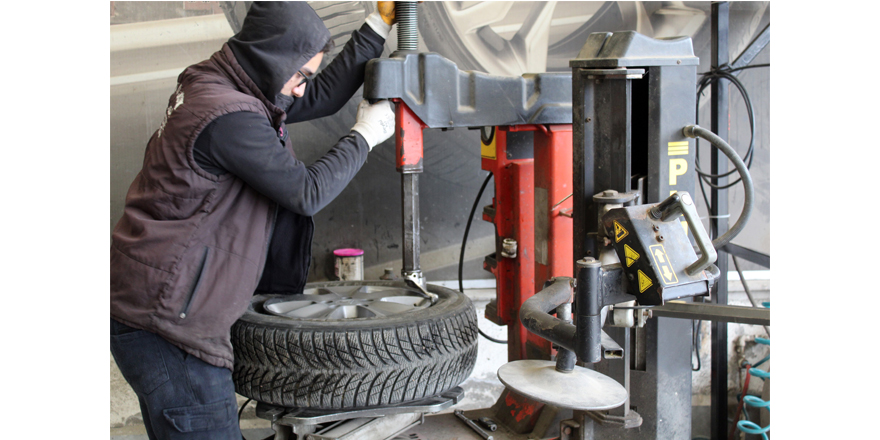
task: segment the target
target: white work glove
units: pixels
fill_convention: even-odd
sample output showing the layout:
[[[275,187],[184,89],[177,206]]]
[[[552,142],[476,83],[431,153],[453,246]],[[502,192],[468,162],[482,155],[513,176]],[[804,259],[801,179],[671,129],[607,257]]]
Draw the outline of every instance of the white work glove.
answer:
[[[393,110],[391,102],[387,100],[383,100],[371,105],[368,101],[364,100],[358,105],[357,116],[357,121],[351,130],[360,133],[368,143],[370,150],[376,145],[383,142],[388,139],[394,134],[395,126],[395,114]]]

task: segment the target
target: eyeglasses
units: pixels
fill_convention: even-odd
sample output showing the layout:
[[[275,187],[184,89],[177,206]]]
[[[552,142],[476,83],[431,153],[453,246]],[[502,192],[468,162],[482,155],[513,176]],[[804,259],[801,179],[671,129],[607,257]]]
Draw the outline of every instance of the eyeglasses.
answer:
[[[306,75],[300,70],[298,70],[297,73],[298,74],[302,77],[302,80],[297,83],[294,87],[295,88],[305,83],[307,85],[312,79],[312,78]]]

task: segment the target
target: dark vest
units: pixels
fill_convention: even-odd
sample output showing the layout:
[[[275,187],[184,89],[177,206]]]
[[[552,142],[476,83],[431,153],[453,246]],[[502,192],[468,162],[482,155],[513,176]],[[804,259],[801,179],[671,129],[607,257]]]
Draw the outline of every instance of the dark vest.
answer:
[[[111,243],[111,317],[128,325],[157,333],[184,350],[211,364],[232,369],[233,357],[228,329],[244,313],[259,282],[264,267],[275,215],[276,204],[231,174],[216,176],[201,169],[193,159],[193,146],[201,131],[219,116],[232,112],[247,111],[264,115],[278,131],[282,129],[286,114],[266,99],[237,62],[229,46],[225,45],[209,59],[186,69],[178,78],[178,87],[170,99],[165,119],[146,147],[143,167],[128,191],[123,215],[113,231]],[[285,147],[293,154],[289,139]]]

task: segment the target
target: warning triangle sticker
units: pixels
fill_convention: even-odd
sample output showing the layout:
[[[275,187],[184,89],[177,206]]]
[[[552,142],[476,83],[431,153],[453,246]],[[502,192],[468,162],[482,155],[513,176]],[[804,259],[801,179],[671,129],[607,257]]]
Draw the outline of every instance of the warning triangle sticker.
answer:
[[[640,257],[638,253],[629,246],[625,244],[624,246],[625,258],[627,267],[631,267]]]
[[[640,270],[638,272],[639,290],[641,294],[646,290],[653,285],[653,283],[650,278],[646,275]]]
[[[624,228],[623,228],[619,222],[615,220],[613,223],[614,224],[615,242],[619,243],[622,239],[628,235],[628,231]]]

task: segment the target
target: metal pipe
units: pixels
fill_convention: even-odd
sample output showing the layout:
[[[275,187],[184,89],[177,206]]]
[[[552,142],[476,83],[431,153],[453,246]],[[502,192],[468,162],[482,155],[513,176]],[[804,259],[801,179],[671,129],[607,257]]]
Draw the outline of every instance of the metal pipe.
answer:
[[[582,362],[593,363],[601,361],[602,357],[601,340],[601,313],[602,305],[600,295],[600,282],[599,273],[601,269],[601,262],[591,257],[577,261],[578,270],[577,279],[577,287],[575,297],[577,307],[576,322],[576,353]]]
[[[728,436],[728,396],[727,392],[728,376],[727,323],[713,322],[712,327],[710,386],[711,399],[710,436],[713,440],[726,440]],[[711,67],[717,69],[729,63],[729,18],[730,6],[728,2],[712,2],[711,7]],[[711,88],[711,130],[722,138],[729,138],[729,117],[728,84],[724,81],[714,81]],[[712,236],[718,237],[728,232],[728,215],[729,211],[727,191],[713,187],[710,192],[710,229]],[[724,305],[728,303],[728,257],[722,254],[717,263],[720,275],[717,281],[714,299],[717,304]],[[724,174],[727,170],[727,163],[721,159],[719,150],[711,149],[711,174],[716,175]],[[713,184],[719,185],[718,179],[714,179]],[[717,249],[723,246],[713,246]]]
[[[413,173],[401,173],[403,210],[402,211],[403,237],[403,263],[402,272],[405,277],[409,273],[420,272],[420,224],[419,201],[419,174]]]
[[[572,278],[566,277],[558,277],[544,285],[546,287],[524,302],[520,309],[519,318],[524,327],[533,333],[556,344],[570,351],[575,351],[576,331],[575,325],[563,321],[548,314],[561,305],[572,301]]]
[[[557,351],[556,370],[564,373],[571,372],[576,364],[577,358],[574,352],[560,347]],[[556,308],[557,318],[567,323],[571,323],[572,310],[571,303],[564,303]]]
[[[742,231],[750,216],[753,205],[754,194],[753,183],[748,169],[736,151],[719,136],[707,129],[694,125],[689,125],[683,129],[683,134],[688,137],[694,138],[699,137],[707,140],[727,156],[739,173],[744,187],[744,205],[742,211],[736,223],[720,237],[713,240],[712,245],[717,249],[724,247],[728,243]]]
[[[418,29],[417,6],[417,2],[395,2],[395,14],[397,22],[398,38],[398,51],[418,51]]]
[[[696,303],[687,303],[675,301],[668,301],[664,305],[655,307],[651,309],[653,317],[663,317],[696,320],[730,323],[761,325],[770,325],[770,309],[764,308]]]

